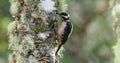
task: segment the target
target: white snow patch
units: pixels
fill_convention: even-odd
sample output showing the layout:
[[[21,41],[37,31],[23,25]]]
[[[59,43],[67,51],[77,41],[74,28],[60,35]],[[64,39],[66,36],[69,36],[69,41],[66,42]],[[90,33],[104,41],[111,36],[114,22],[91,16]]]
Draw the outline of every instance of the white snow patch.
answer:
[[[52,12],[52,11],[56,10],[55,3],[55,1],[49,0],[40,0],[42,3],[42,8],[48,13]]]
[[[49,35],[51,32],[47,32],[43,33],[40,32],[37,34],[38,38],[39,38],[43,40],[47,40],[46,39]]]

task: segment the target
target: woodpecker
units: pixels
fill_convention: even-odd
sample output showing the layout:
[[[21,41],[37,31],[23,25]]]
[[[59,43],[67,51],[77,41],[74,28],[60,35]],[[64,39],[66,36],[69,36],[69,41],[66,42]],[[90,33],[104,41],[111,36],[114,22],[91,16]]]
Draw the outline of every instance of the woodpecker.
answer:
[[[58,44],[56,52],[56,56],[58,52],[61,47],[61,46],[65,44],[67,40],[70,36],[72,32],[73,28],[73,26],[69,19],[69,15],[67,13],[63,12],[59,14],[61,16],[62,20],[61,24],[58,26],[57,36]]]

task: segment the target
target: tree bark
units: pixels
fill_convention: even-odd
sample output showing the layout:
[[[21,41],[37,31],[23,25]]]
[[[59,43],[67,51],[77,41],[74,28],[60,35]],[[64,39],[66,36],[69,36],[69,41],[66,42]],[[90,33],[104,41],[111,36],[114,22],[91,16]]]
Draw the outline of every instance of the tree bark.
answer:
[[[113,7],[112,11],[113,19],[114,17],[113,24],[113,29],[116,33],[117,37],[117,43],[113,46],[113,50],[115,58],[114,59],[114,63],[120,63],[120,18],[119,20],[120,16],[120,0],[114,0],[110,3],[112,4],[111,7]]]

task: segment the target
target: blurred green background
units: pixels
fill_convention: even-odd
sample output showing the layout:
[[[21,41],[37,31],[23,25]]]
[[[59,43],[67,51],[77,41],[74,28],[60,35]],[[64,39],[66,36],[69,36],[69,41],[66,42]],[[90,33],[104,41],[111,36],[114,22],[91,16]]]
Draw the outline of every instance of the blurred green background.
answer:
[[[70,13],[71,21],[73,23],[74,27],[72,35],[68,41],[65,45],[66,52],[65,50],[64,54],[63,63],[113,63],[114,59],[113,59],[114,57],[112,49],[112,47],[116,42],[116,36],[113,30],[112,29],[112,21],[113,19],[111,15],[111,9],[109,7],[109,1],[111,0],[67,0],[68,6],[68,13]],[[7,27],[10,22],[13,21],[13,20],[10,14],[9,10],[10,4],[8,0],[0,0],[0,35],[0,63],[8,63],[8,57],[9,53],[8,46],[8,42]]]

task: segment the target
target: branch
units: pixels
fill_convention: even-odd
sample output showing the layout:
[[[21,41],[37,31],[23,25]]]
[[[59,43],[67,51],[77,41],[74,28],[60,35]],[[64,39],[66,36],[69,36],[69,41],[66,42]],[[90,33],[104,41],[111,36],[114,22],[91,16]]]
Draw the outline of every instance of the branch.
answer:
[[[91,15],[85,20],[81,30],[81,33],[84,34],[86,33],[86,30],[88,26],[92,21],[94,18],[103,14],[109,9],[109,1],[106,0],[106,4],[102,7],[98,9],[94,12],[91,14],[93,15]]]

